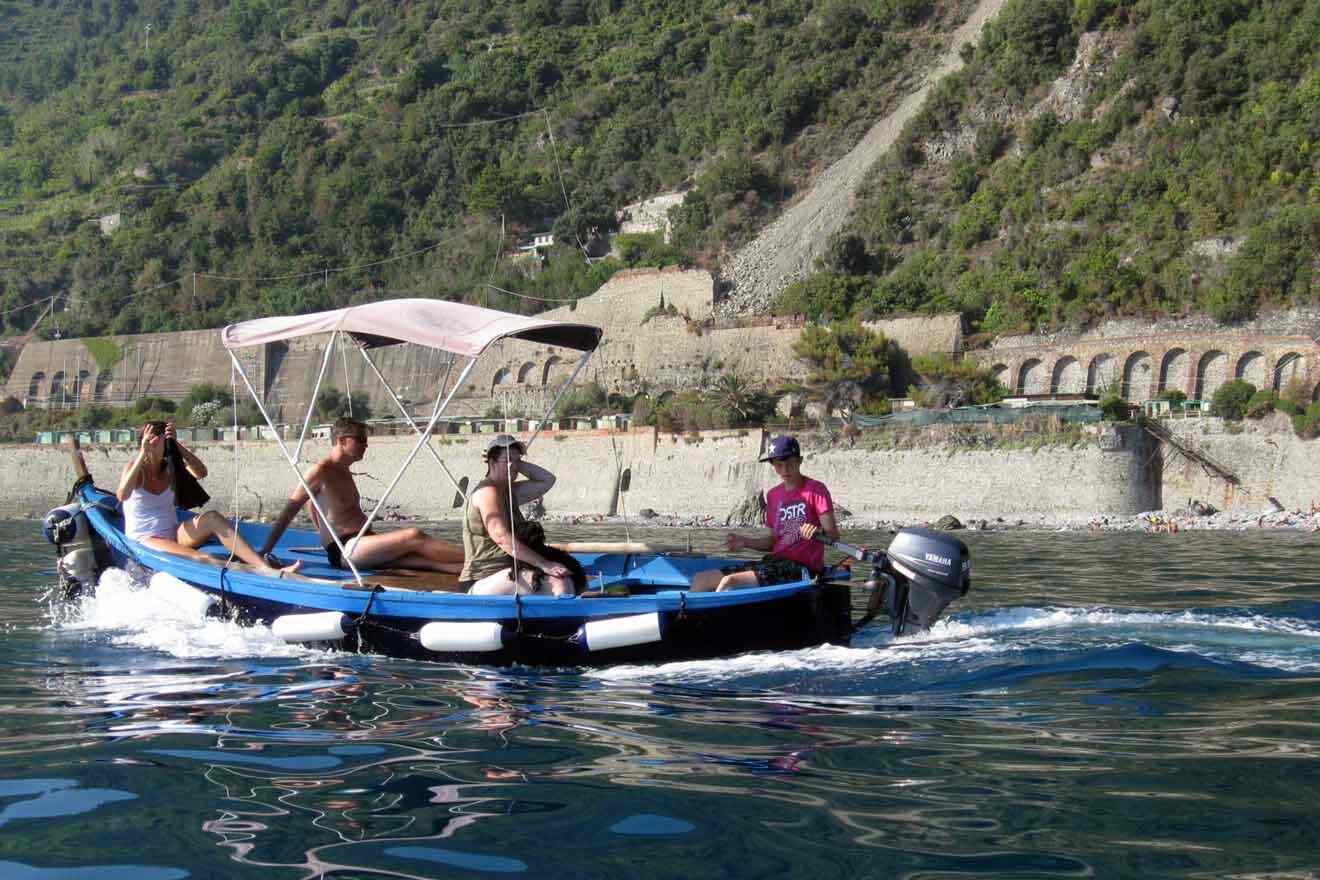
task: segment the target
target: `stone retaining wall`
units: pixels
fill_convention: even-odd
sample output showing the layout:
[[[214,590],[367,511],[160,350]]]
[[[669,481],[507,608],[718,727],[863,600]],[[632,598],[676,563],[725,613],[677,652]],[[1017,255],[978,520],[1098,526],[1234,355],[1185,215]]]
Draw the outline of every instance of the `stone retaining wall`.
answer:
[[[1153,507],[1155,491],[1144,469],[1151,457],[1135,429],[1108,429],[1073,447],[971,450],[935,445],[892,451],[869,451],[859,447],[822,449],[805,437],[806,473],[829,484],[838,503],[863,520],[920,521],[951,513],[964,519],[999,517],[1050,522],[1088,518],[1096,514],[1127,516]],[[757,462],[762,443],[761,432],[725,431],[675,437],[647,429],[624,433],[598,432],[542,436],[528,456],[557,474],[558,482],[545,501],[552,514],[608,514],[617,508],[617,476],[621,467],[632,469],[631,490],[625,500],[631,516],[644,508],[685,517],[723,517],[748,494],[774,485],[773,469]],[[0,514],[37,517],[62,501],[74,477],[66,450],[35,446],[0,446]],[[239,512],[246,517],[275,514],[295,482],[273,443],[251,443],[240,446]],[[391,499],[399,513],[433,519],[452,517],[453,488],[424,451]],[[364,497],[377,498],[411,448],[406,437],[374,438],[368,457],[355,468]],[[230,512],[235,485],[232,446],[200,443],[196,448],[212,471],[206,482],[215,509]],[[485,437],[435,439],[435,447],[456,475],[478,479]],[[99,486],[111,490],[134,448],[90,446],[84,453]],[[303,461],[315,460],[327,451],[324,442],[308,442]]]
[[[1192,499],[1207,502],[1222,510],[1238,509],[1246,510],[1267,508],[1271,496],[1289,510],[1308,510],[1320,501],[1320,440],[1303,440],[1294,434],[1290,421],[1285,415],[1276,413],[1264,419],[1229,423],[1217,417],[1164,422],[1180,441],[1209,456],[1235,474],[1242,482],[1236,487],[1198,464],[1166,447],[1162,453],[1162,485],[1164,508],[1171,509],[1185,507]]]

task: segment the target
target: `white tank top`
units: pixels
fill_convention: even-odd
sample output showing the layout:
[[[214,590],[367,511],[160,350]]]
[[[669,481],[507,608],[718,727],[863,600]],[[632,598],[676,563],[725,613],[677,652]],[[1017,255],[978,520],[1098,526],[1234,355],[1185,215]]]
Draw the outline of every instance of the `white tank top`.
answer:
[[[159,494],[153,494],[138,486],[123,503],[126,537],[139,541],[147,537],[156,537],[177,540],[178,519],[173,487],[169,486]]]

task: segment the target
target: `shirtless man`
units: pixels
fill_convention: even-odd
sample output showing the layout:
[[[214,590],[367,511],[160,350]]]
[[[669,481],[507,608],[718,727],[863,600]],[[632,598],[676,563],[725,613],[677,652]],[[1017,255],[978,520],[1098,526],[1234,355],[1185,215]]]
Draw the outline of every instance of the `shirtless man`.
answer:
[[[414,527],[379,533],[369,531],[357,540],[353,540],[367,519],[350,466],[363,458],[368,446],[367,425],[354,419],[340,418],[332,427],[332,448],[330,454],[307,472],[304,479],[329,521],[313,516],[330,565],[337,568],[348,567],[333,536],[338,536],[353,564],[360,568],[399,567],[457,574],[462,569],[463,553],[458,546],[431,536]],[[261,551],[263,556],[269,554],[294,518],[310,498],[300,484],[288,500]]]

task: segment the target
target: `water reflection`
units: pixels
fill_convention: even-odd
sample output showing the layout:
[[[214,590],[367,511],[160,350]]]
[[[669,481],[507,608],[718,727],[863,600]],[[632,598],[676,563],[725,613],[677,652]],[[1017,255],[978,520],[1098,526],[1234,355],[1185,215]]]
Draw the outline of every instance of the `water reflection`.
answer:
[[[971,536],[979,581],[945,626],[919,639],[868,633],[853,646],[660,666],[585,670],[491,670],[302,651],[280,655],[258,633],[133,622],[123,607],[103,626],[28,628],[12,634],[0,684],[0,796],[0,876],[105,878],[139,861],[142,877],[225,877],[449,877],[468,874],[618,877],[873,876],[1206,876],[1311,870],[1315,821],[1301,792],[1320,786],[1320,605],[1311,575],[1320,552],[1297,542],[1200,541],[1201,536]],[[23,816],[21,804],[44,799],[43,815]]]

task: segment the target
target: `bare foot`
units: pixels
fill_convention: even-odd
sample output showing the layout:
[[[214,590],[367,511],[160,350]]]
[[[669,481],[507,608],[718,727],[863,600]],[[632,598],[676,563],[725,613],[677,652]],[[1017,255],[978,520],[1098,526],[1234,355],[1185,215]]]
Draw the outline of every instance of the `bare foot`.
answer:
[[[259,569],[262,573],[282,577],[287,574],[291,574],[296,572],[302,567],[302,561],[299,560],[290,565],[278,567],[265,565]]]

